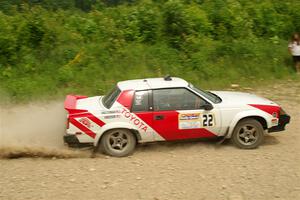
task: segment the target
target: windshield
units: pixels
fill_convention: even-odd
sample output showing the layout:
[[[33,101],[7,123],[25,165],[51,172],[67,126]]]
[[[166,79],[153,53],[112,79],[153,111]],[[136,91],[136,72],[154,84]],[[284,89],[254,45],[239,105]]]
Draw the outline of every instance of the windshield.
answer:
[[[106,95],[102,98],[102,102],[105,107],[109,109],[113,104],[114,103],[121,92],[119,88],[117,86],[115,87]]]
[[[222,99],[217,95],[211,92],[202,90],[197,88],[190,83],[189,86],[190,88],[198,93],[204,97],[208,99],[214,103],[218,103],[222,102]]]

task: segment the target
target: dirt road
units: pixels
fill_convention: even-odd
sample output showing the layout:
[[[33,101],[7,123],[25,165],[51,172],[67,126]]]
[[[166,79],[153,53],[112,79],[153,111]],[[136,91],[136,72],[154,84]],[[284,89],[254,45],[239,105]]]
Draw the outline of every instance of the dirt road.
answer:
[[[154,200],[175,199],[233,199],[237,200],[246,199],[294,199],[300,199],[300,81],[289,81],[260,89],[253,92],[269,98],[281,104],[292,117],[292,121],[285,132],[271,134],[265,137],[265,142],[260,148],[253,150],[241,150],[234,147],[228,142],[220,146],[211,141],[159,144],[140,146],[132,156],[123,158],[113,158],[100,155],[93,159],[87,157],[68,159],[48,159],[42,158],[0,159],[0,200],[10,199],[14,200],[23,199],[150,199]]]

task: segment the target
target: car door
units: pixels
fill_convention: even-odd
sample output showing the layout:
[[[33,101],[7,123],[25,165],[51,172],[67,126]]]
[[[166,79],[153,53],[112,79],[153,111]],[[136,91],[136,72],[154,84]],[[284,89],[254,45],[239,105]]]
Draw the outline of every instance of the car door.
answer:
[[[216,108],[212,108],[211,110],[205,110],[204,107],[210,103],[208,102],[190,90],[186,88],[168,88],[166,89],[156,89],[152,91],[153,101],[153,109],[152,128],[162,136],[166,140],[174,140],[187,139],[207,137],[213,137],[217,135],[221,125],[220,122],[220,116]]]
[[[131,108],[131,112],[135,115],[141,120],[143,121],[144,125],[140,127],[139,127],[142,140],[142,142],[147,142],[157,140],[160,136],[153,130],[152,125],[153,113],[151,105],[152,98],[151,96],[151,92],[148,90],[143,90],[141,91],[135,91],[135,93],[133,99]],[[164,140],[161,137],[160,140]]]

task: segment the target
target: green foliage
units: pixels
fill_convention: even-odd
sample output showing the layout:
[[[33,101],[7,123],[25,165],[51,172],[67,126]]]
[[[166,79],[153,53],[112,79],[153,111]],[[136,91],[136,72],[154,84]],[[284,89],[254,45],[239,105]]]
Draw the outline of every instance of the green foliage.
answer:
[[[98,95],[104,93],[117,81],[127,79],[162,76],[166,74],[182,77],[204,87],[222,87],[235,81],[245,83],[262,79],[279,78],[293,75],[292,65],[287,50],[287,40],[293,31],[300,31],[300,2],[291,0],[284,1],[276,0],[256,1],[238,0],[166,0],[129,0],[125,1],[113,0],[69,0],[65,1],[55,0],[30,0],[26,1],[16,0],[1,0],[0,5],[0,94],[7,94],[14,100],[28,100],[43,96],[50,97],[64,95],[68,93],[80,93],[90,95]]]
[[[167,2],[164,6],[163,10],[164,26],[164,33],[171,45],[176,48],[180,48],[185,41],[188,37],[193,36],[199,37],[202,35],[208,35],[212,28],[211,24],[208,19],[205,12],[200,7],[195,4],[188,5],[184,5],[181,1],[176,0],[172,0]]]

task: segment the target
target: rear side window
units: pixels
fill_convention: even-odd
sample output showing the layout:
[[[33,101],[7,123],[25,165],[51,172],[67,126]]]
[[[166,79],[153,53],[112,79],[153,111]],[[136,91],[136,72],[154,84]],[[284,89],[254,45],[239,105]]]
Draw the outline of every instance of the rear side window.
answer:
[[[117,87],[116,87],[113,89],[106,95],[102,98],[102,102],[105,107],[109,109],[110,107],[111,109],[111,107],[116,100],[118,96],[119,96],[121,92],[119,88]]]
[[[136,112],[147,111],[149,110],[149,98],[148,91],[136,91],[134,97],[132,108],[132,111]]]

